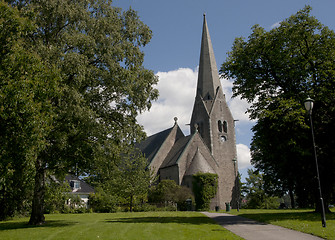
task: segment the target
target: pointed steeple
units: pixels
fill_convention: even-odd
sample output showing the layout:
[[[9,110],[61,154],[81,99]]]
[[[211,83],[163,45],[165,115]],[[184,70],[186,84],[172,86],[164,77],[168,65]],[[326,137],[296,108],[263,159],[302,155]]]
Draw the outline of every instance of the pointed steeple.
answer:
[[[209,32],[207,25],[206,16],[204,13],[203,30],[202,37],[200,57],[198,77],[197,90],[197,94],[200,94],[204,100],[212,100],[216,93],[216,91],[219,86],[221,87],[216,62]]]

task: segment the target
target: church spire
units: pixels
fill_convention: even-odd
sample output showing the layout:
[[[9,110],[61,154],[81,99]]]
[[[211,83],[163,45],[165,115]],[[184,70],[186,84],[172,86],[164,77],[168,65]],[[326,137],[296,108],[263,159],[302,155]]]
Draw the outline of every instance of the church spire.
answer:
[[[206,20],[206,16],[204,13],[203,27],[201,47],[199,67],[198,78],[197,89],[197,93],[205,100],[212,100],[216,93],[217,87],[221,86],[218,73],[216,62],[212,45],[211,40],[208,29]]]

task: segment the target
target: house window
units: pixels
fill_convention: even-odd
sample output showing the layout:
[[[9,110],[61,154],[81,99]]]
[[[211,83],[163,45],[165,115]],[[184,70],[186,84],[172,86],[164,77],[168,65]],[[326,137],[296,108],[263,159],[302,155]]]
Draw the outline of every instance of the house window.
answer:
[[[76,181],[75,183],[74,181],[74,188],[79,189],[80,187],[80,182]]]
[[[80,189],[80,181],[78,181],[74,180],[70,182],[70,186],[75,189]]]

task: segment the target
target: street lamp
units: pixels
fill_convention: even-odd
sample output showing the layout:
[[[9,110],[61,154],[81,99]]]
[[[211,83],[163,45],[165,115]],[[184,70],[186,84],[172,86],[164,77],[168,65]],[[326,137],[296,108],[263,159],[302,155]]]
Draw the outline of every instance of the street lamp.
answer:
[[[309,115],[310,123],[311,127],[312,137],[314,152],[315,161],[316,165],[316,169],[318,184],[320,198],[321,208],[321,212],[322,226],[325,227],[326,227],[326,221],[325,214],[324,203],[323,201],[321,187],[319,173],[318,162],[317,158],[316,149],[315,143],[313,126],[312,119],[312,111],[314,104],[314,100],[308,97],[304,102],[305,109],[308,111]]]
[[[236,157],[234,158],[232,159],[234,160],[232,160],[234,164],[234,168],[235,180],[235,187],[237,182],[239,183],[239,180],[237,180],[236,171],[236,165],[237,161]],[[239,211],[239,207],[240,195],[240,191],[239,193],[240,189],[240,188],[238,183],[237,194],[238,194],[237,201],[237,211]]]

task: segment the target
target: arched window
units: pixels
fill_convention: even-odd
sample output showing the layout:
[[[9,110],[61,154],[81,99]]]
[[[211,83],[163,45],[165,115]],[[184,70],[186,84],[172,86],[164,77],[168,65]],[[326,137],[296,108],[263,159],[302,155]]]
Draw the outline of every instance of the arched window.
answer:
[[[224,121],[223,124],[223,130],[226,134],[228,130],[228,125],[226,121]]]
[[[218,123],[218,131],[221,132],[223,131],[223,125],[221,120],[219,120]]]

